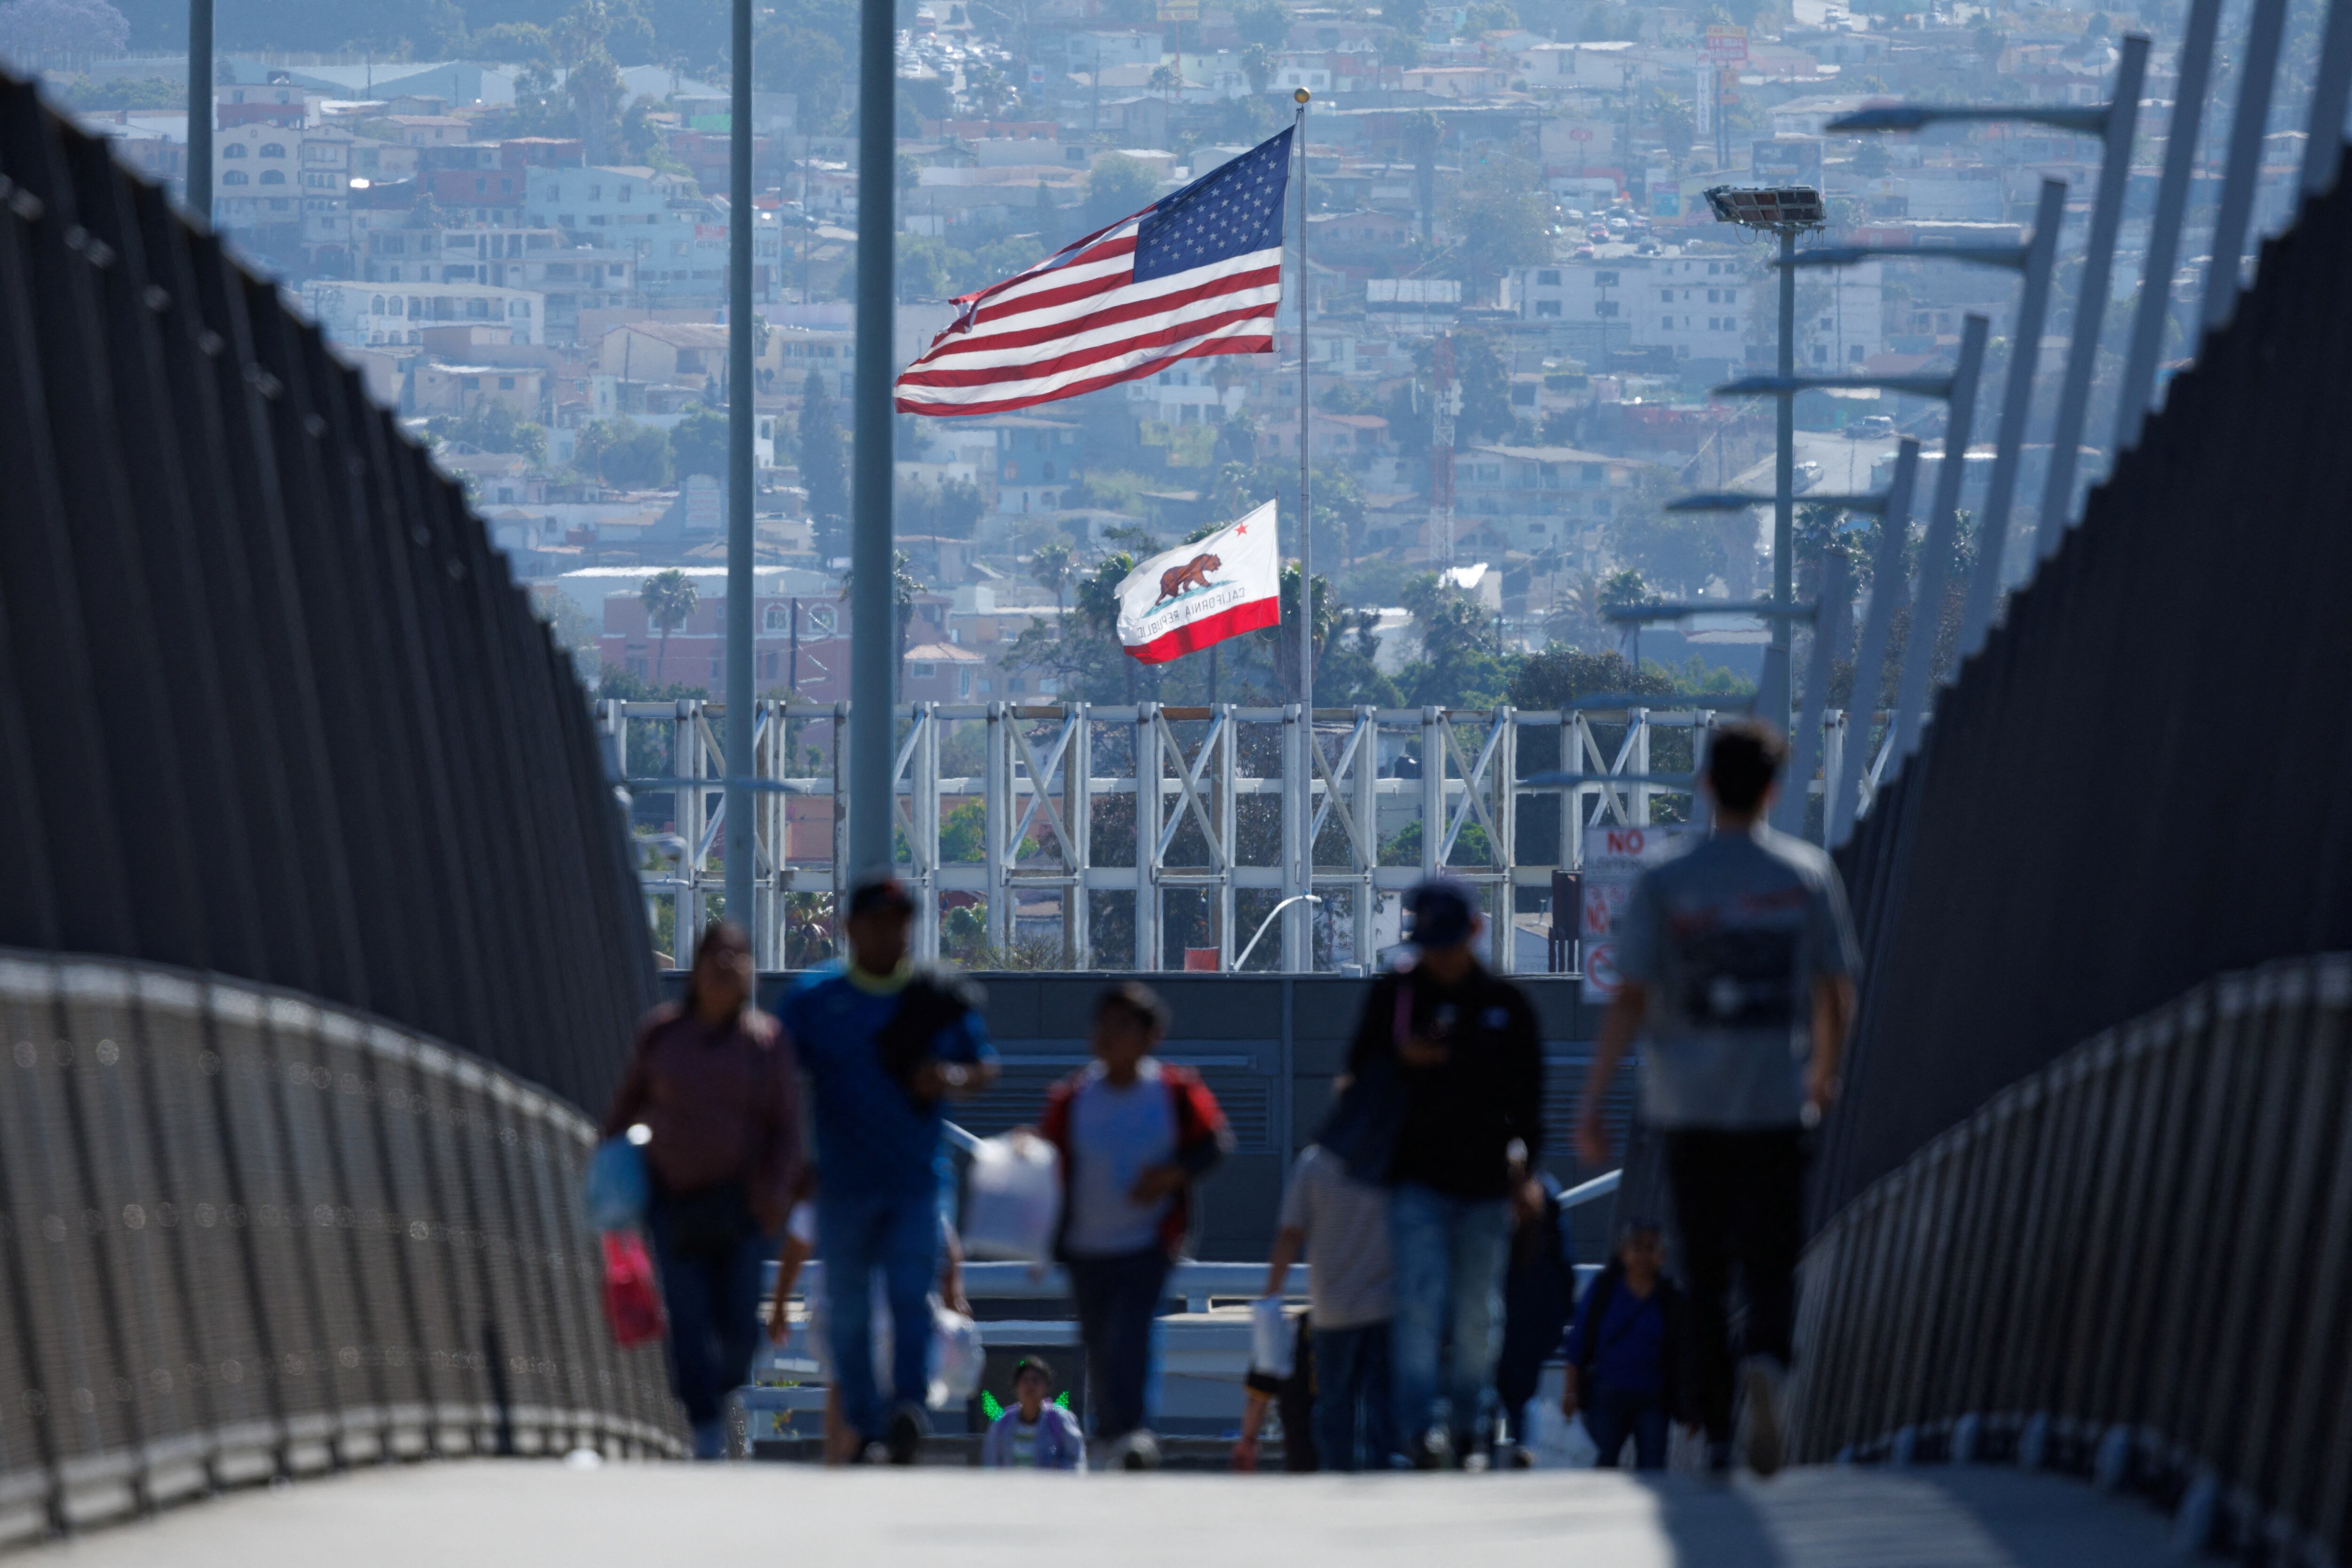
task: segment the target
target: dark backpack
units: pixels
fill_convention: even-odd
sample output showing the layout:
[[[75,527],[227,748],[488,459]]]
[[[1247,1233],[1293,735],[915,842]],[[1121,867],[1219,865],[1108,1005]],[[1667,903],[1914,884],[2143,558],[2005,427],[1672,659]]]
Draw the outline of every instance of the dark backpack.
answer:
[[[876,1042],[885,1074],[898,1084],[917,1110],[929,1113],[936,1100],[917,1091],[915,1078],[921,1066],[935,1060],[935,1043],[940,1034],[980,1007],[982,994],[975,984],[957,972],[935,966],[919,965],[899,994],[898,1005],[877,1034]]]

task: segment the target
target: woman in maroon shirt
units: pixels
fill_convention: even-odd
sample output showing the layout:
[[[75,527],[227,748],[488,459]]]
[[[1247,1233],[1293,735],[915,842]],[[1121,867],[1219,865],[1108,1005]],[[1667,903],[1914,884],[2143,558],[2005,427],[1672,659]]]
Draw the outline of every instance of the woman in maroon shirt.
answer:
[[[698,1458],[715,1458],[724,1452],[723,1410],[727,1397],[745,1380],[759,1337],[762,1266],[776,1251],[801,1163],[798,1072],[791,1045],[777,1022],[754,1005],[754,972],[748,941],[740,927],[716,922],[703,933],[682,1002],[657,1006],[641,1023],[625,1076],[604,1122],[606,1137],[641,1126],[652,1194],[646,1218],[667,1313],[673,1386],[694,1429]]]

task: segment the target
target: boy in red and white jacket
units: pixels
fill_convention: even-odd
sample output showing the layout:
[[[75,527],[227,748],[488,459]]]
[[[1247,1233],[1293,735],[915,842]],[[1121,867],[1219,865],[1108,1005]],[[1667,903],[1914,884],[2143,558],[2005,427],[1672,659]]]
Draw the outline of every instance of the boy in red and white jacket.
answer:
[[[1151,1056],[1169,1026],[1168,1008],[1150,989],[1131,981],[1107,989],[1097,1000],[1090,1041],[1096,1060],[1050,1090],[1038,1131],[1059,1152],[1065,1200],[1055,1254],[1068,1269],[1087,1364],[1096,1432],[1114,1466],[1149,1469],[1158,1462],[1157,1444],[1146,1427],[1153,1321],[1191,1218],[1191,1187],[1222,1160],[1232,1140],[1217,1100],[1196,1073]]]

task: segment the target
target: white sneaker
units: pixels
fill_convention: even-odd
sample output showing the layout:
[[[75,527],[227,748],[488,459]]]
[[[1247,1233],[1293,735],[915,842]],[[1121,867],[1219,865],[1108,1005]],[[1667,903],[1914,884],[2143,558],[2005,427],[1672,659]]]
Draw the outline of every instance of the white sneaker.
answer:
[[[1787,1372],[1776,1357],[1759,1355],[1748,1358],[1740,1368],[1743,1402],[1740,1427],[1740,1449],[1747,1465],[1759,1478],[1769,1478],[1782,1467],[1785,1456],[1785,1432],[1780,1403]]]

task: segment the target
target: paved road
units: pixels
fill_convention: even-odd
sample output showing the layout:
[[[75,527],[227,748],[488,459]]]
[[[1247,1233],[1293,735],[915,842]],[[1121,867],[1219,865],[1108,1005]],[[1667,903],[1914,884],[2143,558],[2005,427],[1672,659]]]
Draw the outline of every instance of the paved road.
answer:
[[[931,1469],[833,1474],[796,1466],[609,1466],[589,1472],[542,1462],[472,1461],[374,1471],[227,1497],[25,1554],[32,1568],[508,1568],[541,1563],[580,1568],[768,1563],[1034,1568],[1040,1563],[1180,1568],[1248,1562],[1297,1568],[1433,1568],[1469,1561],[1599,1568],[2078,1568],[2168,1563],[2167,1522],[2154,1511],[2070,1481],[1998,1469],[1811,1470],[1722,1489],[1675,1475],[1655,1484],[1591,1471],[1483,1477],[1297,1478],[1167,1475],[1074,1479]]]

